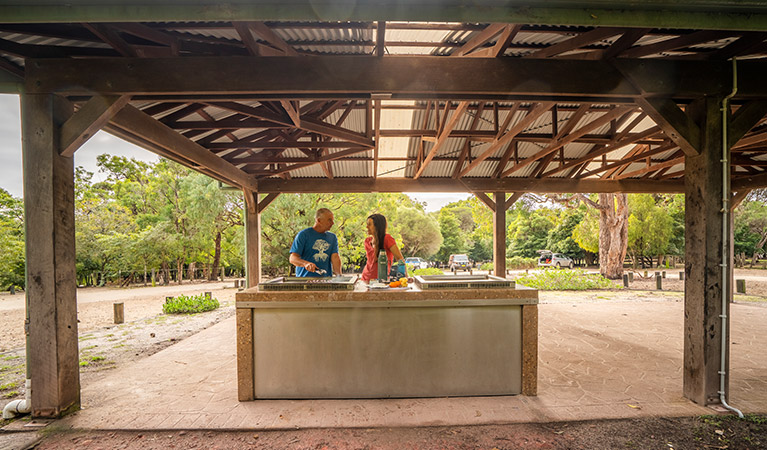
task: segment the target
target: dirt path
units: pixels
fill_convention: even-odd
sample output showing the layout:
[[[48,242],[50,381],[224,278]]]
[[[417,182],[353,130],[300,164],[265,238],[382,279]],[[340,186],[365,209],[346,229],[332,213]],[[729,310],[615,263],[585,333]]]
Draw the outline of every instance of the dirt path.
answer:
[[[166,297],[181,294],[190,294],[211,291],[219,301],[232,301],[237,290],[233,288],[233,281],[148,287],[136,287],[127,289],[115,288],[82,288],[77,290],[78,312],[78,331],[81,336],[93,330],[111,325],[113,321],[113,302],[124,302],[125,322],[132,322],[152,317],[162,313],[162,306]],[[23,292],[12,296],[7,294],[0,296],[0,353],[4,353],[24,346],[25,298]]]

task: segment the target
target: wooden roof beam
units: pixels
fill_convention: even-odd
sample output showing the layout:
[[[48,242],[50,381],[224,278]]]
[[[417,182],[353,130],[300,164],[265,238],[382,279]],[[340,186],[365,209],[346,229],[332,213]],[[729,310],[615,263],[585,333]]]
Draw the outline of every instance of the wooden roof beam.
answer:
[[[573,37],[565,41],[554,44],[543,49],[526,56],[526,58],[546,58],[553,57],[566,52],[571,51],[600,40],[626,32],[624,28],[602,27],[597,27],[592,30]]]
[[[566,192],[579,193],[612,193],[616,192],[639,193],[684,193],[684,183],[680,180],[665,181],[647,180],[606,180],[594,179],[578,180],[554,178],[542,179],[512,178],[492,179],[463,178],[459,180],[423,178],[416,180],[409,178],[341,178],[337,177],[333,180],[308,178],[285,180],[275,178],[259,179],[259,192],[304,193],[326,193],[381,192],[515,192],[562,193]]]
[[[572,142],[576,139],[592,130],[600,127],[606,124],[612,120],[625,114],[632,112],[634,108],[629,106],[615,108],[611,111],[604,113],[603,115],[573,132],[557,140],[546,148],[538,152],[534,155],[516,164],[502,173],[502,176],[505,177],[542,158],[555,151],[565,145]]]
[[[686,154],[693,156],[700,154],[701,136],[701,131],[699,127],[695,122],[686,112],[681,110],[674,101],[668,98],[641,98],[637,98],[637,103],[663,130],[672,140],[684,150]]]
[[[61,127],[59,141],[61,156],[70,157],[111,119],[115,113],[128,104],[130,97],[126,95],[122,96],[95,96],[70,117]]]
[[[460,102],[450,117],[446,122],[444,128],[440,134],[419,168],[414,175],[412,179],[418,179],[423,173],[430,162],[439,151],[444,144],[460,118],[468,105],[468,102]]]
[[[523,118],[501,137],[498,138],[494,141],[471,163],[459,173],[459,178],[464,176],[468,173],[475,167],[494,153],[501,147],[510,143],[515,136],[520,133],[534,122],[540,116],[551,109],[557,103],[553,102],[543,102],[536,105],[536,107],[530,110],[527,115]]]

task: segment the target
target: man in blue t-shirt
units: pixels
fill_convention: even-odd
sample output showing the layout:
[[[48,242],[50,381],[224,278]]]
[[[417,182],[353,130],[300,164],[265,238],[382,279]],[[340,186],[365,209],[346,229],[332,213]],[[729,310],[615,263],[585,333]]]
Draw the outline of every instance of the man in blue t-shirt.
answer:
[[[341,275],[341,262],[336,235],[328,231],[334,223],[333,213],[328,208],[321,208],[316,211],[314,226],[303,230],[297,234],[291,247],[289,262],[296,266],[296,276],[300,277],[321,276]]]

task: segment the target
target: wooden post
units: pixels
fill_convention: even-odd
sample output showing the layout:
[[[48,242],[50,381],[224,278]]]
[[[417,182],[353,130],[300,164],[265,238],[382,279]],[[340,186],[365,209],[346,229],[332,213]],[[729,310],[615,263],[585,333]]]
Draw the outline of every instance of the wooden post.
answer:
[[[664,278],[665,280],[666,276],[666,271],[662,271],[661,274],[662,278]]]
[[[506,217],[505,192],[494,192],[495,206],[495,210],[493,216],[493,244],[494,272],[500,276],[506,273]]]
[[[21,96],[22,109],[22,132],[27,278],[26,291],[29,321],[29,357],[27,361],[32,386],[31,405],[32,417],[55,417],[79,407],[80,399],[75,256],[74,177],[73,157],[60,157],[58,139],[61,124],[72,114],[72,107],[57,96],[45,94],[25,94]]]
[[[736,288],[737,293],[745,294],[746,292],[746,280],[744,279],[737,279],[736,282],[737,290]]]
[[[685,277],[684,272],[679,272],[679,280],[685,280]]]
[[[685,271],[684,340],[683,390],[684,396],[701,405],[719,403],[719,376],[722,345],[722,323],[720,315],[725,314],[729,316],[729,303],[722,309],[722,282],[723,278],[722,255],[723,236],[722,229],[723,168],[722,163],[722,123],[719,98],[705,98],[690,105],[688,115],[693,118],[700,133],[700,155],[687,154],[685,161]],[[726,374],[725,393],[729,392],[729,353],[727,351],[724,370]],[[724,341],[729,343],[729,332]]]
[[[246,258],[246,287],[252,287],[257,286],[260,280],[261,266],[260,226],[260,214],[258,210],[258,193],[246,190],[245,189],[244,194],[246,205],[246,227],[245,231],[246,237]]]
[[[537,379],[538,357],[538,304],[531,305],[522,305],[522,391],[522,395],[533,396],[537,396]]]
[[[113,304],[114,314],[114,323],[116,324],[120,324],[124,323],[124,303],[122,302],[118,302]]]
[[[623,284],[625,288],[628,288],[629,286],[629,278],[628,274],[623,274]]]
[[[662,277],[660,273],[658,272],[655,273],[656,285],[656,289],[658,290],[662,290]]]
[[[632,283],[634,280],[634,274],[633,272],[629,272],[628,275],[629,282]]]

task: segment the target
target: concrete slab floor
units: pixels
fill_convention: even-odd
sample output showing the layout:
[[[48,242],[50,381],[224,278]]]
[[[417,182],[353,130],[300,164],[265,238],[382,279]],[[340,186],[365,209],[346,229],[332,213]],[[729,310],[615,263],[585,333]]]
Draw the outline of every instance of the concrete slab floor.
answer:
[[[263,400],[238,403],[236,390],[235,319],[231,318],[137,363],[120,368],[82,389],[82,410],[57,422],[56,427],[83,429],[281,429],[338,427],[400,427],[493,424],[712,414],[716,411],[692,403],[682,397],[683,302],[671,301],[610,301],[540,304],[539,322],[539,393],[538,397],[508,396],[495,397],[335,400]],[[735,303],[731,309],[731,330],[732,342],[730,404],[747,413],[767,413],[767,307]]]

